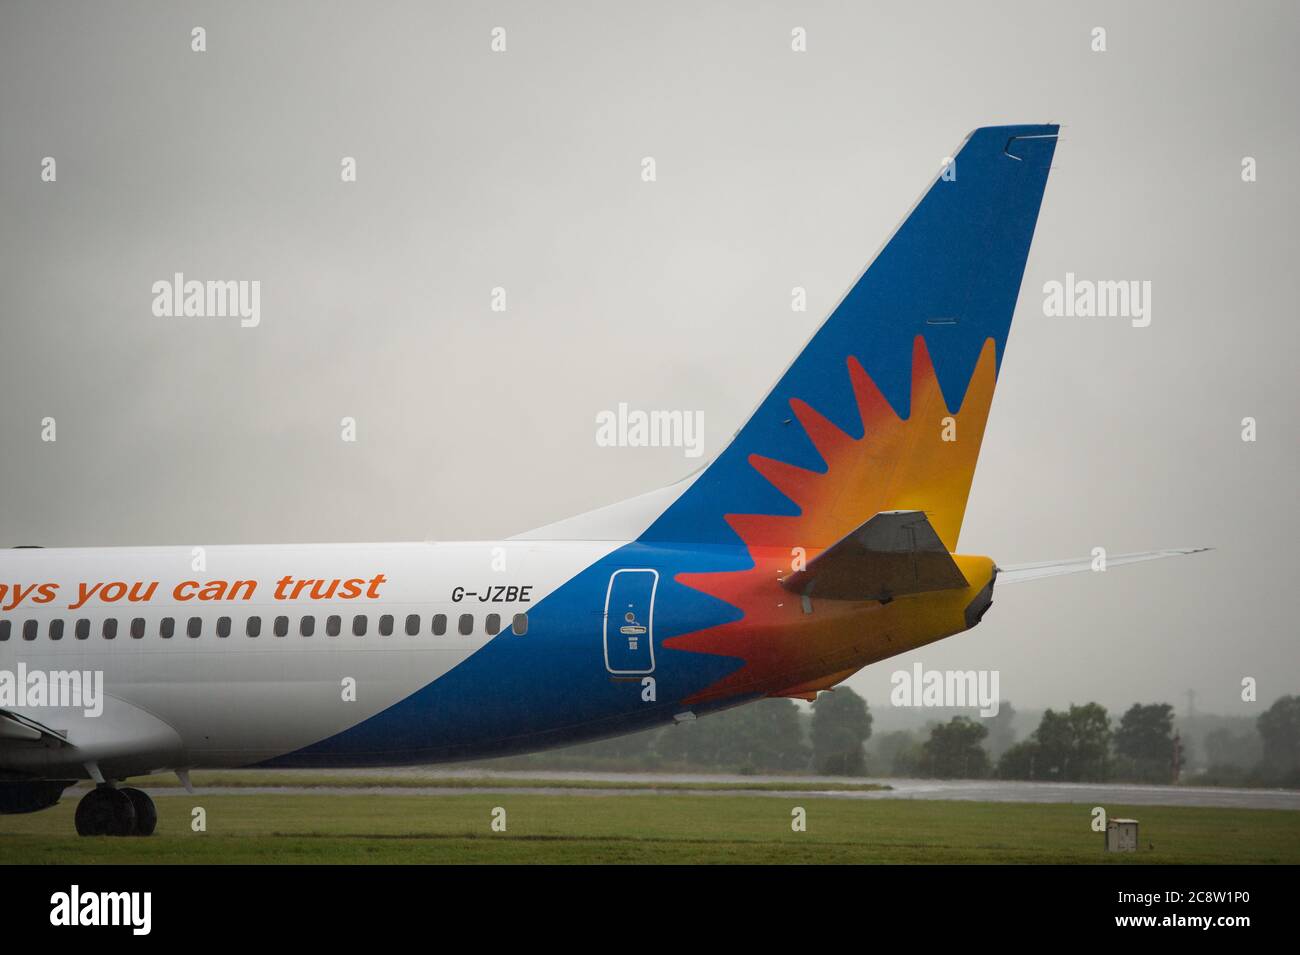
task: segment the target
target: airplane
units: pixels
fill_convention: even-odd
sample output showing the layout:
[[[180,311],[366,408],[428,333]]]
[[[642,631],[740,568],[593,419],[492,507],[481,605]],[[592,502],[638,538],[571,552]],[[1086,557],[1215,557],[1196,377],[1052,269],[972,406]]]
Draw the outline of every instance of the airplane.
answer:
[[[989,610],[996,585],[1091,569],[1091,558],[1000,568],[991,558],[957,552],[960,527],[1057,139],[1058,124],[981,127],[968,137],[728,445],[707,465],[677,484],[501,541],[186,547],[17,548],[0,551],[0,814],[50,808],[75,781],[94,780],[75,810],[76,831],[84,835],[150,835],[157,822],[156,806],[130,778],[174,771],[188,788],[192,769],[240,767],[344,767],[424,764],[521,753],[680,723],[765,697],[814,698],[868,665],[975,627]],[[1111,557],[1110,566],[1196,552],[1190,547]]]

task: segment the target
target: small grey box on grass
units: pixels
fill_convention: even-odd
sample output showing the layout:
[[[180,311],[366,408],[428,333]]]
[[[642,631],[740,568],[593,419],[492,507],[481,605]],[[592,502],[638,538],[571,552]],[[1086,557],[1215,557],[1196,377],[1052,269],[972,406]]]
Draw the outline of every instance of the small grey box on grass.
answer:
[[[1112,819],[1108,821],[1105,834],[1106,852],[1136,852],[1138,847],[1138,821],[1134,819]]]

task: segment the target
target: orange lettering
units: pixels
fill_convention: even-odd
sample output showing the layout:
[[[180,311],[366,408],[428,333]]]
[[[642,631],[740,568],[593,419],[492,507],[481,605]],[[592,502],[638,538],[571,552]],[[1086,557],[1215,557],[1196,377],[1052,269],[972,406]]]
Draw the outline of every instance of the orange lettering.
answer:
[[[128,597],[129,601],[134,602],[151,601],[158,584],[157,580],[149,583],[147,587],[142,593],[139,589],[143,586],[143,582],[137,582],[132,585]]]
[[[97,583],[92,587],[88,588],[84,582],[79,584],[79,599],[74,603],[69,605],[68,609],[74,610],[83,606],[87,601],[103,584]]]

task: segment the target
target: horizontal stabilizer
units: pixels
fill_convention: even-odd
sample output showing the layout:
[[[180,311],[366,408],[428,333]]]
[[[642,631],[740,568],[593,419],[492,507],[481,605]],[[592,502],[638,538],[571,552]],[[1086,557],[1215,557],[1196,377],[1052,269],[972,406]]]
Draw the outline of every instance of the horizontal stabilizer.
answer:
[[[905,595],[968,587],[968,582],[922,511],[880,512],[809,562],[806,568],[781,580],[783,588],[802,596],[855,601],[886,600]]]
[[[999,585],[1093,570],[1094,557],[1024,564],[998,569],[996,580]],[[1170,557],[1187,555],[1208,551],[1208,547],[1169,549],[1111,556],[1105,558],[1105,567],[1109,567]]]

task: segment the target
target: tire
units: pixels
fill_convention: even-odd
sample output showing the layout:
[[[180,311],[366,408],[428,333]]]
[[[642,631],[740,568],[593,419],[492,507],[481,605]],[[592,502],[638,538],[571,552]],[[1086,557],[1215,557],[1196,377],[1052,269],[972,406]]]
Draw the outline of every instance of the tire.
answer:
[[[112,808],[109,800],[104,794],[107,790],[96,788],[86,793],[79,802],[75,814],[75,823],[78,834],[83,836],[107,835],[112,821]]]
[[[133,802],[121,789],[105,789],[110,795],[112,810],[112,822],[107,834],[113,836],[129,836],[134,834],[136,829],[136,817]]]
[[[133,835],[147,837],[154,833],[157,823],[157,814],[156,807],[152,799],[144,792],[135,788],[125,788],[120,791],[130,799],[133,808],[135,821]]]
[[[104,786],[87,793],[78,805],[75,817],[76,827],[79,835],[88,836],[104,835],[123,836],[134,834],[136,825],[136,817],[132,799],[121,791]]]

